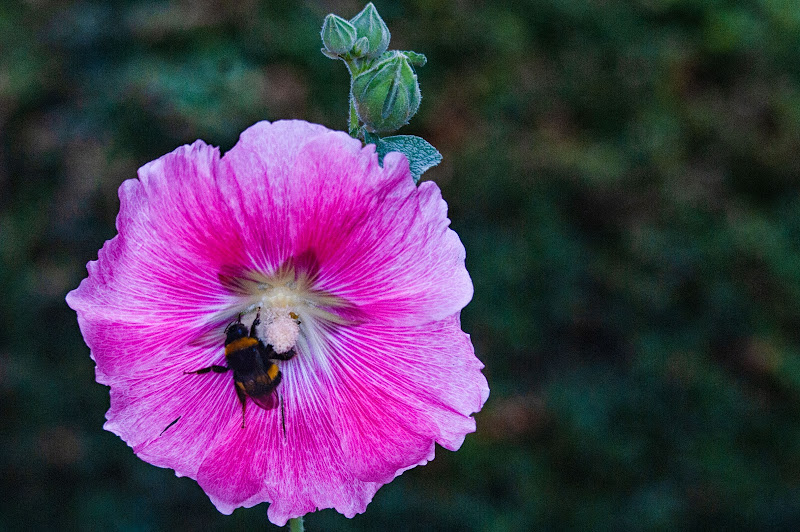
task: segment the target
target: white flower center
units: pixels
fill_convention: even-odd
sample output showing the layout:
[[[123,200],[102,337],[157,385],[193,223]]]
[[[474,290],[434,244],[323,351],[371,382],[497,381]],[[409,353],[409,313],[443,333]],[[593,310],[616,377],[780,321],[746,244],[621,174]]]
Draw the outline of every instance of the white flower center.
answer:
[[[301,272],[296,274],[294,268],[288,264],[271,275],[253,271],[245,272],[230,276],[223,275],[219,277],[231,292],[239,296],[238,303],[224,311],[224,320],[241,313],[243,324],[250,327],[258,313],[261,321],[256,328],[256,335],[278,353],[285,353],[299,346],[302,352],[313,352],[318,356],[322,356],[322,336],[326,327],[354,322],[346,309],[353,308],[344,300],[315,288],[309,276]],[[317,348],[310,349],[311,344]]]

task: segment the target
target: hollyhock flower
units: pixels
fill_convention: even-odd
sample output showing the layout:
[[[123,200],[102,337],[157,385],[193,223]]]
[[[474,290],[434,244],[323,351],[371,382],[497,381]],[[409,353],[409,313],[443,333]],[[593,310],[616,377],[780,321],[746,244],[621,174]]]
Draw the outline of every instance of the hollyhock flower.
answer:
[[[121,184],[117,236],[105,243],[80,286],[67,296],[96,364],[97,382],[110,386],[111,404],[105,428],[120,436],[142,460],[195,479],[222,513],[268,501],[270,520],[278,525],[319,508],[333,508],[349,517],[364,511],[378,488],[404,471],[434,458],[434,442],[455,451],[476,425],[470,415],[482,408],[489,390],[468,336],[460,328],[460,310],[472,299],[472,285],[464,265],[465,251],[457,235],[448,228],[447,208],[435,183],[414,184],[404,155],[389,153],[380,168],[374,149],[344,134],[298,120],[254,124],[226,155],[198,140],[142,167],[138,176]],[[296,353],[287,361],[274,360],[282,375],[271,404],[261,406],[244,394],[245,419],[232,372],[190,373],[214,365],[226,367],[226,328],[239,319],[247,329],[260,316],[254,335],[277,353]]]

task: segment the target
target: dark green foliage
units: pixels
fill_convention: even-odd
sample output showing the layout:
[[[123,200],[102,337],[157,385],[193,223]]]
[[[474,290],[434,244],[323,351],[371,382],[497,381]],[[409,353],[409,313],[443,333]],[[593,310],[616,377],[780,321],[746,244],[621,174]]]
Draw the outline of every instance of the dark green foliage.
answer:
[[[419,114],[402,133],[421,135],[441,151],[445,161],[424,175],[441,184],[451,220],[465,244],[476,297],[462,314],[493,388],[479,422],[458,453],[439,450],[432,464],[405,473],[380,491],[366,513],[350,521],[330,510],[308,516],[307,530],[531,530],[800,529],[800,61],[800,12],[792,2],[773,0],[711,0],[419,2],[377,4],[398,48],[420,50],[430,61],[419,73],[424,96]],[[354,13],[362,6],[285,2],[22,2],[0,2],[0,468],[3,472],[0,529],[206,530],[267,528],[264,506],[218,515],[195,482],[141,462],[119,438],[101,429],[109,392],[94,382],[93,365],[64,297],[85,275],[85,264],[114,233],[118,187],[137,167],[198,137],[229,150],[241,130],[259,119],[301,118],[346,130],[348,81],[345,70],[319,53],[320,26],[327,12]]]

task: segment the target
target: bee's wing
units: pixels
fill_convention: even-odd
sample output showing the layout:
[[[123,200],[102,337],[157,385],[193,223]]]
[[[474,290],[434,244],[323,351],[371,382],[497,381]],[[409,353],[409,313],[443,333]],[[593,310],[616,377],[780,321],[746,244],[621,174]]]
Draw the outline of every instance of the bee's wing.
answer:
[[[257,397],[251,397],[252,400],[260,407],[266,410],[270,410],[279,407],[279,401],[277,393],[273,391],[273,392],[268,395]]]

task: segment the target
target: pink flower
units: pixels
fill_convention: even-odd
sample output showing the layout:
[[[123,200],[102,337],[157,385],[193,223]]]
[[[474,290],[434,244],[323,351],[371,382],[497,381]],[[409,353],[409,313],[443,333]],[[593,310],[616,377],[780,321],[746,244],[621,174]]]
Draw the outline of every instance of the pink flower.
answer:
[[[372,145],[365,147],[345,134],[300,121],[260,122],[244,132],[237,145],[221,158],[218,150],[198,140],[150,163],[120,187],[119,234],[104,245],[81,285],[67,296],[96,364],[97,381],[111,387],[111,405],[105,426],[129,444],[141,459],[197,480],[221,513],[270,501],[269,519],[278,525],[319,508],[334,508],[348,517],[363,512],[379,487],[404,471],[434,458],[434,442],[454,451],[476,427],[471,414],[481,409],[489,390],[468,336],[460,328],[460,310],[472,299],[472,284],[464,265],[465,251],[457,235],[448,228],[447,207],[434,183],[414,185],[404,155],[388,154],[381,169]],[[257,336],[277,352],[296,352],[290,360],[276,362],[283,378],[265,408],[246,396],[245,426],[232,372],[185,374],[212,365],[226,366],[225,329],[241,315],[247,328],[260,312]]]

